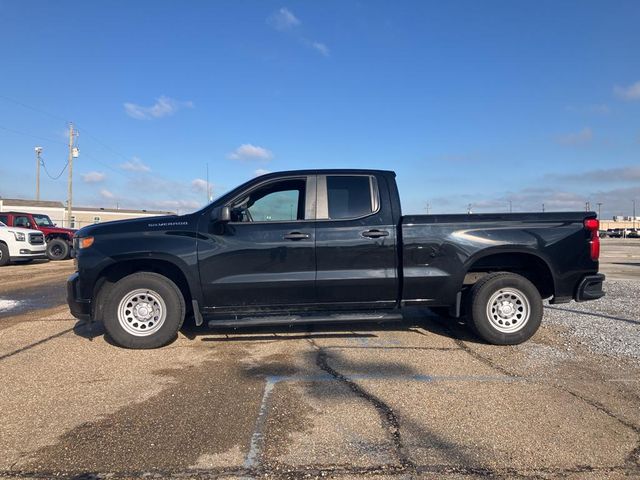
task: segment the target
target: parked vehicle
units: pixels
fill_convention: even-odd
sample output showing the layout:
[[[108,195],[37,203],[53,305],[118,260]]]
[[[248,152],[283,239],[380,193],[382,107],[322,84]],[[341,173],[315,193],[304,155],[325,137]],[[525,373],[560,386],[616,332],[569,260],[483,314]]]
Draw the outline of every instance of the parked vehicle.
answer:
[[[608,229],[608,234],[610,238],[621,238],[623,235],[623,230],[619,228],[614,228],[616,229]]]
[[[34,230],[13,227],[9,227],[0,221],[0,266],[4,266],[11,262],[22,262],[27,263],[37,259],[47,258],[45,254],[46,246],[44,236],[41,232]]]
[[[404,306],[432,307],[456,317],[466,313],[478,336],[493,344],[518,344],[534,335],[542,319],[542,298],[550,298],[551,304],[602,298],[604,275],[598,273],[599,223],[594,212],[436,215],[403,215],[393,171],[349,170],[316,170],[266,174],[243,184],[197,212],[186,215],[108,222],[82,228],[73,240],[78,270],[67,281],[68,302],[73,315],[80,319],[102,320],[109,336],[119,345],[132,348],[154,348],[172,341],[187,315],[194,317],[196,325],[235,327],[271,324],[400,320]]]
[[[628,234],[627,237],[630,238],[640,238],[640,230],[636,228],[637,229],[630,229]]]
[[[43,233],[47,244],[46,256],[51,260],[63,260],[69,258],[74,234],[76,230],[67,228],[57,227],[47,215],[11,211],[13,212],[0,212],[0,221],[11,227],[18,227],[38,230]]]

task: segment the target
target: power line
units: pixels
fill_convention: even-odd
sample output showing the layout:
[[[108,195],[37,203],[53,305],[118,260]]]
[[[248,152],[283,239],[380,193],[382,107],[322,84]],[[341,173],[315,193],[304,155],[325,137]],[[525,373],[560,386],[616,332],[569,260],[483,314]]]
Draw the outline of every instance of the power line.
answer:
[[[69,163],[67,162],[61,171],[57,176],[52,176],[49,172],[46,166],[44,159],[41,157],[41,166],[42,164],[44,170],[48,177],[52,179],[52,180],[56,180],[60,178],[66,169]]]
[[[66,123],[69,120],[62,117],[32,106],[25,103],[6,96],[4,95],[0,95],[0,98],[36,112],[61,120]]]
[[[11,133],[25,136],[30,137],[36,139],[43,140],[48,142],[61,144],[66,145],[64,142],[36,135],[31,134],[17,130],[11,129],[6,127],[0,126],[0,129],[4,130]]]

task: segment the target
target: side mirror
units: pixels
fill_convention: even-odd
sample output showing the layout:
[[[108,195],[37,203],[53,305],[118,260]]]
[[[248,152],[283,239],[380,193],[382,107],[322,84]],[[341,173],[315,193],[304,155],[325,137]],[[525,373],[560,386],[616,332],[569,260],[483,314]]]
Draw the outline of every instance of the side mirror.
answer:
[[[231,219],[231,210],[229,206],[224,206],[219,209],[217,219],[221,222],[229,222]]]

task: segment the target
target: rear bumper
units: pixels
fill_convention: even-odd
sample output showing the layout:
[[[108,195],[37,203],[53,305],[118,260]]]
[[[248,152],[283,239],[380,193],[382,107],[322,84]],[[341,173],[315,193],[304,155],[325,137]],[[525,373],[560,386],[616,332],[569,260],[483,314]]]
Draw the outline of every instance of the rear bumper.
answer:
[[[605,293],[602,288],[605,278],[605,274],[586,275],[580,282],[576,291],[574,299],[579,302],[599,299],[605,295]]]
[[[71,314],[76,318],[82,320],[91,320],[91,299],[80,299],[78,293],[79,274],[76,272],[69,277],[67,281],[67,301]]]

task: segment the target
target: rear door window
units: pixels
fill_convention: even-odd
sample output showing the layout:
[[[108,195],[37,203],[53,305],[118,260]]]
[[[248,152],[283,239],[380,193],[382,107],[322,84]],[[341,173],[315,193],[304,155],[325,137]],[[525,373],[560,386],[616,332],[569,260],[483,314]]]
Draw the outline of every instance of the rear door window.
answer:
[[[375,178],[368,176],[348,176],[327,176],[326,181],[327,189],[328,211],[328,215],[330,219],[343,219],[356,218],[368,215],[377,210],[377,190],[375,187]]]

